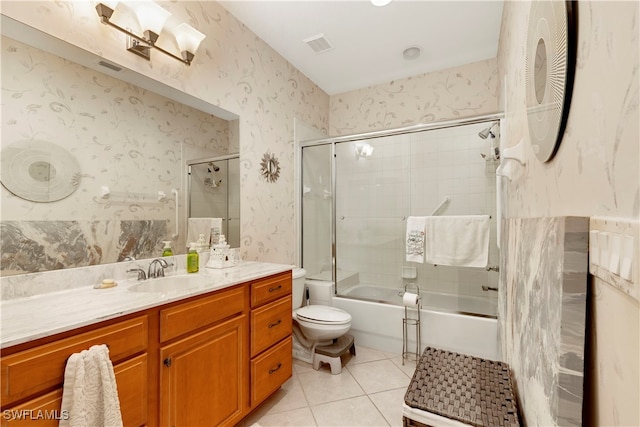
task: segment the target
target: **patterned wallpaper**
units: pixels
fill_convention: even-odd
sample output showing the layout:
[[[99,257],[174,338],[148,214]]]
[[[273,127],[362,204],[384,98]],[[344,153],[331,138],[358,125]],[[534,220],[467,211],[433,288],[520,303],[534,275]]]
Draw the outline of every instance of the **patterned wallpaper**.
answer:
[[[577,2],[579,34],[575,82],[567,129],[555,158],[549,163],[540,163],[530,149],[525,106],[524,62],[530,2],[505,2],[498,55],[498,80],[506,85],[500,92],[500,105],[506,105],[506,125],[501,128],[503,146],[512,146],[524,138],[527,167],[517,167],[513,181],[504,186],[506,205],[504,211],[509,219],[560,216],[597,216],[640,219],[639,86],[639,2]],[[640,425],[637,403],[640,399],[638,383],[640,354],[638,347],[640,309],[637,301],[621,293],[602,280],[595,278],[592,288],[594,300],[592,304],[594,352],[589,375],[593,394],[587,397],[593,425]],[[509,307],[505,301],[513,294],[531,294],[549,291],[535,288],[533,277],[524,275],[506,285],[499,297],[503,332],[503,356],[517,369],[515,373],[527,425],[541,425],[552,419],[553,405],[544,393],[544,380],[531,374],[542,367],[540,361],[534,356],[545,336],[545,330],[539,330],[539,339],[514,338],[513,332],[522,329],[538,314],[529,299],[517,301],[516,307]],[[506,265],[507,270],[518,266]]]
[[[227,154],[229,150],[230,126],[226,121],[8,38],[2,37],[2,148],[27,140],[45,141],[65,150],[79,165],[79,183],[70,197],[50,203],[35,203],[17,197],[2,187],[0,194],[2,221],[2,275],[115,262],[125,257],[146,258],[159,254],[162,240],[170,240],[175,228],[175,203],[171,191],[175,187],[184,195],[183,157],[190,151],[209,156]],[[102,186],[108,186],[112,193],[109,198],[102,198]],[[60,174],[65,163],[51,159]],[[176,249],[185,246],[180,237],[173,242]],[[159,202],[157,191],[165,192],[168,198]],[[2,166],[20,165],[18,161]],[[5,167],[4,173],[10,172],[12,167]]]
[[[100,23],[91,2],[57,1],[36,1],[32,2],[2,1],[2,13],[10,17],[103,57],[114,63],[118,64],[220,107],[239,116],[239,141],[241,178],[241,235],[242,254],[245,259],[287,263],[296,261],[296,229],[293,200],[294,188],[294,155],[293,136],[294,118],[300,119],[326,134],[328,130],[329,97],[299,71],[293,67],[216,2],[204,1],[157,2],[179,19],[186,21],[207,35],[190,68],[162,54],[154,54],[150,62],[129,53],[124,49],[124,35]],[[260,176],[260,161],[266,150],[274,154],[280,162],[281,174],[277,183],[268,183]],[[169,152],[166,157],[176,159],[179,153]],[[159,217],[172,218],[164,214],[156,213]]]
[[[497,64],[494,58],[457,67],[415,76],[332,96],[331,101],[330,132],[331,136],[346,135],[400,127],[416,124],[428,123],[489,114],[498,112],[497,93]]]

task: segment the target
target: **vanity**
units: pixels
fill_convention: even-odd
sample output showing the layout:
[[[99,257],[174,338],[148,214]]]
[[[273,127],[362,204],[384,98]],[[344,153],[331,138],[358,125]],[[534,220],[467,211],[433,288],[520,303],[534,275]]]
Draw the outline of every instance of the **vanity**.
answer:
[[[116,288],[107,289],[79,288],[2,302],[3,316],[1,366],[3,426],[28,425],[33,420],[5,414],[41,415],[38,426],[57,425],[59,420],[64,371],[68,357],[93,345],[107,344],[114,368],[124,426],[163,425],[235,425],[280,387],[292,374],[291,302],[292,274],[290,266],[260,263],[243,263],[236,267],[216,271],[210,270],[189,276],[178,276],[122,283]],[[51,322],[42,323],[38,318],[45,306],[49,307]],[[32,324],[24,324],[29,312],[33,314]],[[171,288],[172,279],[177,285]]]

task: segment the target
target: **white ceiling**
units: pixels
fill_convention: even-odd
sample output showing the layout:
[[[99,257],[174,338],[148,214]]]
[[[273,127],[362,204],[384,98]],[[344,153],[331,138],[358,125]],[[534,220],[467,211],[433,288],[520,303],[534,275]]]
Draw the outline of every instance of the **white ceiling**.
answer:
[[[403,78],[496,57],[500,29],[503,1],[469,1],[395,0],[385,7],[374,7],[368,0],[336,1],[317,1],[234,0],[220,2],[226,9],[326,92],[331,95]],[[316,54],[303,40],[322,33],[335,48]],[[402,51],[409,46],[420,46],[422,53],[418,59],[404,61]]]

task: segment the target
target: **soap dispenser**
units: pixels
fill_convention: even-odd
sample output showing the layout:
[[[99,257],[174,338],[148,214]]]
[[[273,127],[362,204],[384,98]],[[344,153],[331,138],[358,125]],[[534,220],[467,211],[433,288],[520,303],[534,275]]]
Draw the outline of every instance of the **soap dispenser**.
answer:
[[[164,245],[164,246],[162,254],[163,257],[172,256],[173,256],[173,254],[171,246],[171,241],[163,241]]]
[[[199,255],[197,249],[197,244],[191,241],[189,250],[187,256],[187,273],[197,273],[199,270]]]

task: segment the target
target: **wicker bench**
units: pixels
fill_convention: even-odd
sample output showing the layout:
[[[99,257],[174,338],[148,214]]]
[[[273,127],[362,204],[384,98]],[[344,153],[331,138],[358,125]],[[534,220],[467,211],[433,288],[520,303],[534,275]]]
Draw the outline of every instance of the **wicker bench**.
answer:
[[[405,396],[403,411],[403,426],[422,427],[432,425],[464,426],[468,425],[481,427],[496,426],[520,426],[517,403],[512,387],[511,373],[506,363],[479,358],[427,347],[420,358]]]

